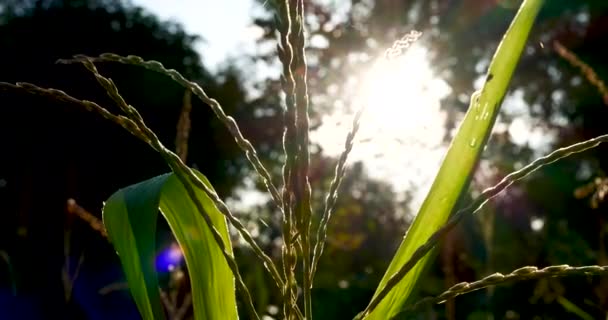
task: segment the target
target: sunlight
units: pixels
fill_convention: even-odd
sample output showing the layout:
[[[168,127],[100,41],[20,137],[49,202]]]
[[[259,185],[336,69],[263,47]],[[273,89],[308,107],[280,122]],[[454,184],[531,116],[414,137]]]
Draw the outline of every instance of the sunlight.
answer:
[[[371,67],[359,74],[362,80],[357,88],[354,101],[368,106],[362,118],[358,142],[351,153],[351,161],[363,161],[371,177],[389,181],[397,191],[411,190],[412,185],[416,187],[412,207],[420,205],[424,195],[428,189],[437,170],[445,150],[443,139],[445,132],[445,115],[440,106],[440,101],[449,94],[451,89],[446,82],[436,77],[427,58],[427,48],[414,44],[402,55],[393,59],[379,58],[371,63]],[[322,146],[325,155],[336,156],[343,152],[344,139],[350,127],[351,113],[337,110],[332,114],[324,117],[322,126],[310,137]]]
[[[365,80],[362,84],[361,97],[368,107],[368,111],[365,121],[373,123],[377,130],[387,134],[387,138],[399,139],[406,142],[420,141],[428,145],[429,134],[438,134],[437,130],[430,133],[428,129],[439,122],[443,123],[444,119],[440,114],[439,101],[449,93],[449,89],[443,81],[436,79],[427,59],[427,49],[414,45],[403,56],[389,60],[380,57],[365,75]]]

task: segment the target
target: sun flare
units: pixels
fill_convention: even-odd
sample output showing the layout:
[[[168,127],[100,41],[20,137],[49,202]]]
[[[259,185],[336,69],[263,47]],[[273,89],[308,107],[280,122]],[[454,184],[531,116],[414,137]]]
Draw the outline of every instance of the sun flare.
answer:
[[[360,79],[354,99],[357,103],[366,105],[366,110],[362,118],[358,141],[351,154],[351,161],[362,161],[372,177],[386,180],[392,184],[397,191],[407,190],[413,183],[422,191],[431,183],[445,149],[443,144],[445,115],[440,106],[440,101],[450,93],[450,88],[445,81],[437,78],[427,58],[428,53],[426,48],[414,44],[402,55],[393,59],[379,58],[371,63],[369,68],[359,74]],[[332,156],[339,155],[343,150],[344,140],[353,114],[338,110],[323,118],[323,124],[312,136],[313,140],[321,145],[325,154]]]
[[[435,78],[434,74],[426,57],[426,49],[418,46],[412,46],[404,56],[389,60],[382,58],[376,60],[371,68],[365,73],[361,87],[361,98],[368,108],[368,113],[365,121],[373,121],[380,125],[380,130],[396,130],[399,136],[406,137],[421,138],[419,129],[427,127],[440,119],[436,118],[439,112],[439,102],[448,92],[444,82]],[[408,130],[408,134],[404,135],[402,130]],[[419,132],[417,137],[415,132]]]

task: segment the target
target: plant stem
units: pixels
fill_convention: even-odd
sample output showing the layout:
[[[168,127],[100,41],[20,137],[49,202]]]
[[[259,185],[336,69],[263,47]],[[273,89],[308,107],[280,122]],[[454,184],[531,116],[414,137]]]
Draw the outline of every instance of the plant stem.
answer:
[[[138,56],[130,55],[125,57],[111,53],[106,53],[96,57],[90,57],[83,55],[77,55],[72,59],[64,59],[58,60],[58,63],[63,63],[67,64],[84,61],[99,62],[116,62],[131,65],[139,66],[168,76],[179,84],[188,89],[207,105],[209,105],[216,116],[224,125],[232,135],[240,149],[244,152],[248,160],[258,175],[260,176],[274,201],[280,209],[281,198],[278,191],[272,182],[269,171],[263,165],[260,160],[255,149],[249,140],[245,139],[234,119],[226,114],[218,101],[209,97],[205,91],[196,83],[188,80],[176,70],[172,69],[166,69],[159,61],[146,61]]]
[[[189,178],[194,185],[204,191],[216,205],[222,214],[226,215],[232,223],[235,218],[213,190],[209,189],[174,153],[164,147],[153,132],[147,127],[135,109],[127,104],[118,93],[112,81],[96,73],[100,83],[107,90],[109,95],[120,105],[121,109],[129,108],[129,118],[114,115],[101,106],[89,101],[80,100],[70,96],[61,90],[40,88],[32,84],[20,83],[16,85],[0,82],[0,89],[21,89],[31,93],[45,96],[80,105],[91,111],[95,112],[116,123],[135,136],[147,143],[160,154],[183,184],[198,210],[202,215],[228,264],[235,277],[237,287],[242,295],[248,310],[254,319],[259,319],[253,305],[251,297],[241,277],[234,257],[227,250],[220,233],[214,226],[209,216],[204,210],[202,205],[196,196],[188,180]],[[242,231],[245,239],[253,240],[248,232],[240,222],[236,220],[240,226],[236,226],[237,230]],[[265,264],[267,268],[271,267]]]
[[[311,202],[312,190],[308,179],[310,162],[309,145],[309,100],[307,84],[307,65],[305,52],[304,23],[304,7],[303,0],[296,0],[295,10],[290,10],[292,20],[291,44],[294,48],[294,62],[292,71],[295,81],[296,97],[296,125],[297,155],[296,198],[296,212],[299,222],[299,231],[301,235],[303,278],[304,317],[308,320],[312,320],[311,283],[311,255],[310,232],[312,211]]]
[[[456,212],[448,221],[445,225],[432,234],[424,244],[417,248],[408,261],[395,273],[390,277],[385,286],[369,304],[367,308],[355,318],[359,319],[373,310],[390,291],[429,251],[433,249],[438,242],[443,239],[450,230],[467,214],[474,214],[481,210],[488,200],[492,199],[515,182],[522,179],[542,167],[569,156],[573,154],[579,153],[596,147],[602,143],[608,142],[608,134],[591,139],[558,149],[549,154],[539,158],[521,169],[506,176],[496,185],[486,189],[468,206]]]
[[[402,311],[399,315],[393,318],[398,318],[417,310],[426,305],[433,304],[442,303],[449,299],[491,286],[515,282],[517,281],[555,277],[563,277],[581,275],[608,275],[608,266],[597,266],[597,265],[577,267],[572,267],[568,265],[556,265],[540,269],[533,266],[528,266],[517,269],[508,274],[495,273],[475,282],[462,282],[454,285],[439,295],[434,297],[427,297],[420,300]]]
[[[348,134],[345,141],[344,150],[341,154],[334,171],[334,176],[330,185],[329,191],[325,199],[323,212],[317,231],[311,270],[311,284],[313,281],[320,258],[323,253],[325,243],[327,235],[327,229],[329,220],[337,202],[338,192],[341,182],[346,170],[346,162],[351,151],[354,145],[354,139],[360,127],[360,119],[364,111],[363,107],[362,109],[358,110],[353,119],[351,130]]]

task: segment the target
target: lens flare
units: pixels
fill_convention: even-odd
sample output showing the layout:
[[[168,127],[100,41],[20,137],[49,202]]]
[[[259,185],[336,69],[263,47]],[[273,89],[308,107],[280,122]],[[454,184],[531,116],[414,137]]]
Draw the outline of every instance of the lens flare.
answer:
[[[172,272],[176,267],[180,266],[183,262],[183,254],[181,249],[177,243],[172,243],[169,247],[164,250],[160,252],[156,259],[156,267],[158,272]]]
[[[384,180],[393,185],[396,191],[404,191],[416,185],[421,198],[430,185],[439,165],[445,150],[444,139],[446,114],[441,108],[441,100],[451,93],[451,88],[445,81],[436,76],[428,57],[429,51],[417,42],[407,49],[402,55],[389,59],[382,57],[369,63],[370,67],[358,73],[359,83],[350,93],[356,105],[366,105],[366,111],[361,120],[361,127],[357,139],[360,143],[356,144],[349,158],[351,162],[362,161],[371,177]],[[311,135],[311,139],[320,145],[327,156],[338,156],[344,149],[344,141],[353,113],[343,111],[357,108],[337,108],[333,113],[323,117],[321,127]],[[416,206],[421,203],[422,199],[416,196],[411,205]]]

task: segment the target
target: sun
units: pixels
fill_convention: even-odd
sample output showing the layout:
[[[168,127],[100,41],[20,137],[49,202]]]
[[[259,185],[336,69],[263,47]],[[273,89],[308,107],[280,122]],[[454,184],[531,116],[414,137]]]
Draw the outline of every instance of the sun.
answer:
[[[443,138],[445,134],[445,114],[441,107],[441,100],[451,93],[451,89],[445,81],[436,76],[428,58],[428,50],[416,42],[404,54],[392,59],[378,58],[359,74],[359,84],[353,99],[358,104],[363,104],[367,107],[361,121],[358,143],[351,154],[351,161],[362,161],[366,166],[370,175],[390,182],[397,191],[408,189],[413,184],[424,188],[429,185],[437,170],[445,149]],[[321,146],[327,155],[336,156],[343,150],[344,140],[352,114],[337,111],[323,118],[323,124],[311,138]]]
[[[370,122],[377,126],[377,129],[402,140],[406,138],[413,140],[427,140],[427,135],[432,133],[423,130],[444,121],[440,117],[440,100],[449,94],[449,88],[444,81],[437,79],[427,58],[428,53],[425,47],[414,45],[404,54],[394,59],[378,58],[364,75],[361,85],[361,99],[366,105],[368,109],[365,122]]]

